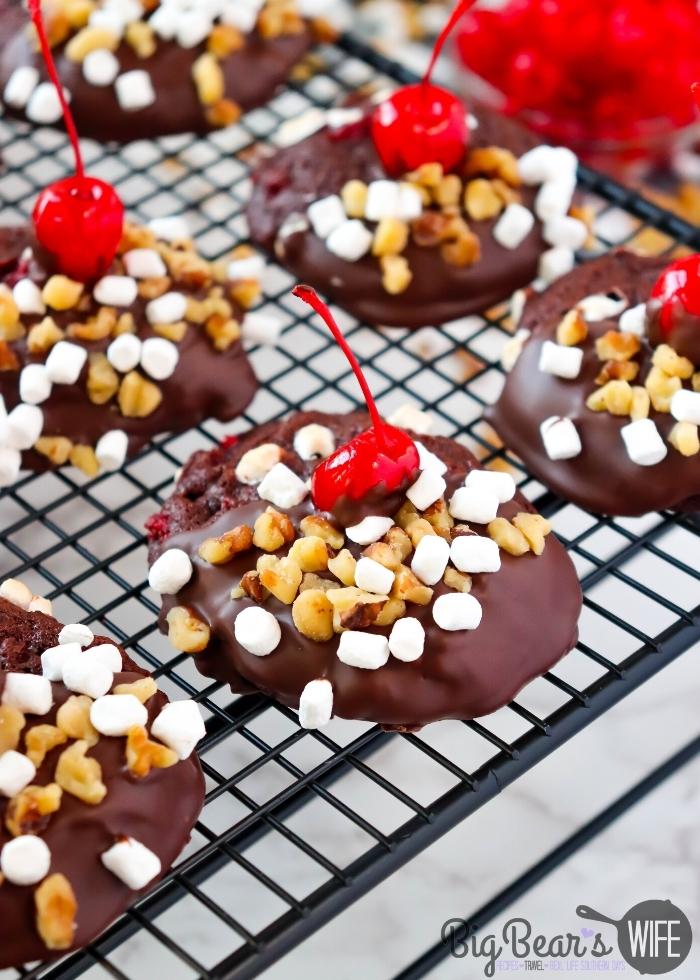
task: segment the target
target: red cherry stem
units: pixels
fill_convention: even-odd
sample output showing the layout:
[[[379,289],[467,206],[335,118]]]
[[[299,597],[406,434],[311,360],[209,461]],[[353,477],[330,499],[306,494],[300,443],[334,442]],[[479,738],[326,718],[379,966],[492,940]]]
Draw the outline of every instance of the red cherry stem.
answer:
[[[320,298],[313,288],[307,285],[297,285],[292,291],[294,295],[310,306],[324,321],[349,362],[364,395],[379,445],[384,446],[385,442],[383,434],[383,422],[368,384],[360,366],[354,354],[350,348],[328,307]]]
[[[445,44],[457,23],[478,0],[460,0],[437,39],[434,46],[430,62],[422,80],[422,84],[425,88],[430,84],[432,73],[436,63],[441,54]]]
[[[42,54],[50,78],[56,90],[61,106],[69,139],[74,153],[76,174],[80,179],[85,176],[84,166],[76,126],[64,93],[47,36],[41,10],[41,0],[29,0],[29,12],[37,33]]]

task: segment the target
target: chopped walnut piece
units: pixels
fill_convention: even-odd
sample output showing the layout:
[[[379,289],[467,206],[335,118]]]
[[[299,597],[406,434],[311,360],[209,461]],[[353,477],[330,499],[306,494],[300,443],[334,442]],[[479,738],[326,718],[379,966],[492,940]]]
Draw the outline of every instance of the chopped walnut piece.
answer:
[[[364,217],[368,192],[367,184],[359,180],[350,180],[343,187],[340,194],[346,213],[349,218],[356,218],[360,219]]]
[[[428,605],[432,599],[433,589],[425,586],[407,566],[402,565],[396,570],[394,583],[390,594],[392,598],[396,598],[420,605]]]
[[[521,556],[530,550],[529,543],[523,532],[506,519],[501,517],[498,517],[489,523],[488,528],[489,537],[496,542],[501,549],[514,556]]]
[[[224,98],[217,103],[209,107],[206,111],[206,119],[211,126],[218,128],[224,128],[232,125],[239,121],[242,115],[242,107],[232,99]]]
[[[412,521],[406,529],[408,535],[412,542],[414,548],[416,549],[421,539],[427,535],[434,535],[436,532],[432,525],[424,518],[418,518]]]
[[[181,652],[191,654],[199,653],[206,649],[211,639],[211,631],[209,625],[185,607],[178,606],[170,609],[167,615],[168,631],[168,639],[172,646]]]
[[[158,686],[155,680],[151,677],[145,677],[136,681],[115,686],[112,693],[116,695],[125,695],[130,694],[137,698],[142,704],[146,704],[158,691]]]
[[[211,52],[205,52],[196,59],[192,66],[192,76],[200,103],[204,106],[211,106],[223,99],[225,91],[225,81],[223,71],[216,57]]]
[[[310,515],[301,519],[300,526],[300,530],[304,536],[321,538],[327,545],[335,550],[342,549],[345,539],[343,533],[326,519],[318,515]]]
[[[38,770],[49,752],[58,746],[66,743],[67,737],[63,731],[55,726],[46,724],[41,724],[28,729],[25,735],[26,754]]]
[[[668,439],[669,443],[682,455],[686,457],[690,457],[696,455],[700,452],[700,442],[698,434],[698,425],[688,422],[677,422],[673,427],[669,434]]]
[[[138,287],[139,296],[144,299],[149,300],[158,298],[166,293],[172,287],[172,279],[168,276],[161,276],[140,280]]]
[[[377,619],[387,601],[386,597],[372,594],[353,586],[344,588],[329,590],[326,594],[333,607],[333,626],[336,633],[345,630],[360,630],[376,624]]]
[[[23,713],[13,706],[7,705],[0,705],[0,757],[7,751],[15,750],[19,743],[20,734],[25,726],[25,718]]]
[[[87,741],[80,740],[64,750],[59,759],[56,767],[55,780],[63,790],[76,797],[88,805],[97,805],[101,803],[107,794],[107,789],[102,780],[102,772],[100,764],[97,760],[86,756],[89,746]]]
[[[53,437],[45,436],[39,438],[33,448],[39,453],[49,459],[53,465],[58,466],[65,465],[68,460],[73,447],[71,440],[65,437]]]
[[[218,537],[206,539],[200,546],[199,555],[203,560],[212,565],[219,565],[228,563],[237,555],[250,549],[253,545],[253,532],[247,525],[240,525]]]
[[[450,566],[449,565],[444,574],[443,579],[444,583],[447,587],[459,592],[466,593],[470,592],[472,587],[472,579],[469,574],[463,573]]]
[[[302,582],[299,588],[299,593],[312,589],[320,590],[325,592],[338,587],[336,580],[323,578],[315,573],[305,573],[302,578]]]
[[[387,533],[382,540],[389,545],[396,554],[402,563],[411,554],[413,547],[410,538],[402,528],[394,525]]]
[[[501,197],[494,188],[492,182],[484,178],[478,178],[468,182],[465,189],[464,198],[464,209],[471,219],[477,221],[487,220],[498,216],[503,209],[504,203]]]
[[[73,695],[67,699],[57,712],[56,721],[57,726],[65,733],[68,738],[83,741],[90,747],[95,745],[99,740],[99,735],[92,725],[90,718],[92,699],[85,695]]]
[[[25,329],[20,320],[20,312],[15,301],[12,293],[7,286],[0,284],[0,339],[7,341],[13,341],[19,339],[25,335]]]
[[[446,231],[450,225],[451,217],[445,213],[433,211],[424,211],[421,216],[411,222],[411,229],[414,242],[421,247],[435,247],[445,240]]]
[[[178,756],[173,750],[160,743],[150,740],[146,728],[139,726],[133,726],[127,734],[126,751],[127,766],[130,772],[137,778],[145,778],[153,768],[159,769],[170,768],[178,763]]]
[[[108,339],[112,334],[117,323],[116,311],[109,307],[101,307],[95,316],[90,318],[84,323],[75,322],[69,325],[67,331],[69,337],[89,341],[98,341]]]
[[[407,174],[408,181],[424,187],[433,189],[438,187],[444,176],[443,165],[437,162],[429,162],[421,165],[418,169]]]
[[[269,593],[265,590],[260,579],[260,573],[257,571],[249,571],[244,574],[239,585],[239,589],[246,595],[258,603],[263,603],[267,598]],[[232,590],[232,598],[236,598],[235,597]]]
[[[229,318],[217,313],[215,313],[207,318],[204,327],[205,331],[212,342],[215,349],[220,352],[224,352],[234,343],[240,339],[241,334],[241,330],[239,322],[233,318]]]
[[[136,333],[136,325],[133,315],[129,312],[123,312],[118,318],[115,326],[112,332],[115,337],[128,333],[132,334]]]
[[[465,267],[475,264],[481,258],[481,245],[479,239],[471,230],[467,230],[453,241],[444,243],[441,247],[441,254],[444,261],[448,264],[460,267]]]
[[[133,21],[127,25],[125,32],[125,41],[134,51],[139,58],[149,58],[155,53],[157,45],[155,34],[152,27],[146,21],[140,20],[138,21]]]
[[[319,572],[327,569],[329,556],[328,547],[323,539],[317,536],[300,537],[295,541],[287,556],[297,563],[303,572]]]
[[[646,389],[640,386],[632,386],[632,401],[630,411],[630,416],[633,421],[649,417],[651,401],[649,394]]]
[[[500,178],[493,178],[490,182],[493,189],[506,206],[511,203],[522,203],[522,197],[519,191],[510,186],[508,183]]]
[[[436,204],[443,208],[452,207],[459,204],[462,193],[462,180],[455,174],[451,174],[443,176],[433,192],[433,198]]]
[[[126,221],[125,223],[121,241],[118,250],[119,254],[123,254],[128,251],[141,248],[153,248],[156,244],[157,240],[153,231],[145,225],[136,224],[132,222]]]
[[[63,12],[67,19],[69,24],[73,29],[77,30],[83,27],[88,23],[90,15],[95,9],[95,4],[94,0],[66,0],[63,7]]]
[[[608,361],[604,365],[596,377],[595,382],[598,385],[605,385],[608,381],[619,380],[630,382],[636,379],[640,369],[640,365],[635,361]]]
[[[661,344],[655,349],[652,360],[653,365],[661,370],[670,377],[678,378],[686,380],[692,377],[694,371],[694,367],[692,363],[688,358],[682,357],[669,345]]]
[[[55,274],[48,279],[42,290],[42,300],[48,306],[59,311],[67,311],[76,306],[82,295],[84,287],[82,283],[73,280],[63,275]]]
[[[215,24],[211,31],[207,40],[207,48],[209,52],[219,59],[223,59],[232,53],[241,49],[245,43],[245,39],[241,31],[232,25],[222,24]]]
[[[593,411],[607,411],[611,414],[618,416],[625,416],[630,414],[633,401],[633,393],[630,384],[623,380],[614,380],[608,382],[590,395],[586,401],[586,406]]]
[[[64,333],[50,316],[46,316],[42,321],[30,328],[27,338],[27,347],[29,352],[33,354],[42,354],[47,353],[57,343],[64,337]]]
[[[233,300],[245,309],[249,309],[258,302],[262,294],[262,287],[258,280],[251,279],[235,281],[230,287],[230,295]]]
[[[512,523],[524,535],[533,553],[538,556],[543,553],[545,546],[545,537],[551,533],[551,524],[545,518],[540,515],[527,512],[521,512],[514,517]]]
[[[181,251],[171,249],[165,257],[171,276],[176,284],[192,289],[203,289],[211,286],[213,279],[213,272],[211,263],[190,249]]]
[[[423,512],[423,517],[431,526],[437,534],[443,537],[447,540],[450,540],[450,534],[451,530],[454,525],[454,520],[450,514],[446,502],[441,498]]]
[[[302,33],[305,29],[305,22],[295,7],[283,0],[263,7],[259,14],[257,26],[260,36],[266,39],[274,39],[282,36]]]
[[[634,334],[621,332],[616,330],[610,330],[596,340],[595,345],[598,358],[602,361],[628,361],[638,353],[641,347],[641,339]]]
[[[404,532],[408,532],[408,527],[414,522],[420,518],[414,505],[407,500],[402,506],[395,517],[396,523]]]
[[[409,234],[409,227],[407,223],[397,218],[384,218],[379,222],[375,231],[372,247],[372,255],[378,257],[399,255],[405,248],[408,242]]]
[[[290,557],[278,559],[275,564],[260,571],[260,580],[265,589],[286,605],[291,605],[296,597],[302,580],[302,570],[297,562]]]
[[[254,525],[253,544],[262,550],[268,552],[278,551],[286,543],[291,543],[295,537],[294,527],[288,516],[269,506],[265,512],[257,518]]]
[[[472,149],[468,154],[464,172],[467,177],[483,175],[496,178],[500,178],[512,187],[518,187],[521,183],[517,159],[511,150],[499,147],[492,146]]]
[[[17,356],[13,350],[5,340],[0,340],[0,372],[10,371],[15,372],[19,371],[21,365]]]
[[[170,324],[154,324],[152,328],[155,334],[169,340],[174,343],[181,343],[187,333],[188,324],[183,321]]]
[[[62,793],[61,787],[54,782],[45,786],[31,785],[26,787],[8,802],[5,814],[5,824],[10,834],[15,837],[26,835],[39,835],[45,831],[51,815],[59,810],[61,805]]]
[[[49,876],[38,886],[34,894],[36,910],[36,924],[37,930],[46,948],[53,951],[67,950],[73,945],[77,923],[78,902],[69,881],[64,875],[56,873]]]
[[[700,392],[700,370],[693,375],[692,380],[692,386],[694,392]]]
[[[297,630],[305,636],[317,642],[326,642],[334,636],[333,619],[333,607],[325,592],[320,589],[309,589],[299,593],[292,606],[292,617]]]
[[[153,414],[161,404],[163,396],[158,386],[149,381],[136,371],[131,371],[122,380],[118,394],[118,400],[121,413],[125,418],[144,418]]]
[[[399,619],[403,618],[406,613],[406,606],[405,601],[396,597],[390,597],[383,606],[379,614],[376,619],[375,624],[378,627],[384,627],[391,626]]]
[[[405,257],[396,255],[385,255],[380,258],[380,264],[382,272],[382,284],[385,291],[391,295],[398,295],[406,291],[413,279],[413,274]]]
[[[670,412],[671,401],[675,393],[681,389],[682,383],[680,377],[672,377],[667,374],[658,366],[653,366],[649,372],[645,381],[645,387],[650,397],[652,405],[657,412],[666,413]]]
[[[89,399],[93,404],[102,405],[110,401],[119,390],[119,377],[105,355],[101,353],[91,353],[89,357],[88,375],[86,385]]]
[[[351,552],[347,549],[343,549],[335,557],[328,559],[327,566],[328,570],[340,581],[347,586],[353,586],[355,581],[355,575],[356,561]]]
[[[119,44],[119,38],[114,32],[102,27],[92,26],[86,26],[73,36],[65,46],[64,53],[67,59],[73,62],[82,63],[90,52],[104,49],[115,52]]]
[[[364,556],[370,558],[385,567],[393,571],[397,569],[401,564],[403,557],[386,542],[381,541],[373,543],[365,548],[363,552]]]
[[[69,460],[71,464],[80,470],[88,477],[94,477],[100,472],[100,466],[93,448],[87,445],[73,445],[69,454]]]
[[[588,332],[588,327],[582,313],[579,309],[573,309],[568,311],[557,326],[556,337],[557,343],[566,346],[574,346],[579,344],[586,339]]]

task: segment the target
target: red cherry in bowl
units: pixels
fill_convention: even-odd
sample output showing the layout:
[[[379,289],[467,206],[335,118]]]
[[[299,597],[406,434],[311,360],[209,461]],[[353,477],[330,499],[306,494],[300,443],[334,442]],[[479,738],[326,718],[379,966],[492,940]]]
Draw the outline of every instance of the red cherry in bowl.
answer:
[[[671,263],[660,275],[652,290],[647,309],[647,319],[649,338],[653,345],[667,343],[679,354],[690,359],[696,366],[700,365],[700,255],[694,254]]]

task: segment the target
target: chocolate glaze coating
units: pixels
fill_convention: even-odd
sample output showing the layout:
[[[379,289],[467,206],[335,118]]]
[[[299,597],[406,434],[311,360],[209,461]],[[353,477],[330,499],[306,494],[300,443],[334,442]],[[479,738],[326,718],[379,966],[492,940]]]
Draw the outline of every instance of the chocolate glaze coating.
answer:
[[[98,87],[88,84],[82,75],[82,66],[67,59],[60,47],[54,52],[60,77],[72,95],[71,107],[80,135],[102,141],[124,142],[186,132],[204,133],[213,129],[207,122],[204,108],[199,102],[191,73],[193,62],[207,49],[205,44],[188,50],[175,43],[158,40],[157,54],[147,59],[140,58],[125,42],[115,52],[123,72],[139,69],[149,71],[156,95],[153,105],[130,113],[121,109],[112,86]],[[247,36],[245,46],[221,62],[225,77],[225,95],[247,110],[267,102],[288,76],[291,70],[314,43],[310,28],[301,33],[265,40],[256,32]],[[41,58],[32,50],[25,31],[26,17],[20,24],[15,14],[9,23],[0,29],[0,41],[4,49],[0,55],[0,92],[15,68],[32,63],[43,70]],[[7,111],[23,119],[25,114],[7,107]]]
[[[143,780],[135,780],[125,767],[125,739],[104,737],[87,754],[99,761],[108,794],[98,807],[88,806],[64,791],[59,811],[51,816],[42,837],[52,852],[51,874],[62,873],[69,879],[78,901],[77,926],[73,951],[91,942],[134,901],[136,895],[101,864],[100,855],[122,835],[132,836],[159,856],[164,875],[186,845],[204,800],[204,781],[196,754],[168,769],[155,769]],[[35,928],[34,886],[20,887],[5,881],[0,888],[0,918],[2,938],[0,945],[0,968],[63,956],[46,950]],[[0,672],[0,696],[5,682],[5,670],[36,672],[36,656],[56,643],[61,626],[54,620],[39,613],[27,613],[0,599],[0,646],[4,670]],[[54,724],[58,708],[72,694],[61,683],[53,683],[54,706],[46,716],[27,716],[27,729],[37,724]],[[45,785],[53,781],[56,763],[65,745],[51,751],[39,769],[33,785]],[[132,682],[145,675],[124,656],[124,672],[115,675],[115,684]],[[169,699],[159,691],[147,704],[150,725]],[[0,797],[0,848],[12,838],[3,823],[7,802]],[[9,658],[5,656],[8,640],[13,644]]]
[[[675,297],[670,303],[670,328],[667,332],[662,325],[661,319],[662,301],[650,298],[647,308],[647,329],[650,340],[653,345],[665,343],[673,347],[680,356],[688,358],[695,365],[700,365],[700,316],[687,310],[679,298]]]
[[[414,327],[438,324],[487,309],[536,277],[539,257],[548,246],[543,241],[539,221],[517,250],[504,249],[491,234],[497,219],[469,223],[481,243],[481,259],[470,268],[446,264],[437,248],[420,248],[411,240],[404,252],[414,276],[407,290],[395,297],[387,293],[382,284],[382,274],[378,260],[370,255],[355,263],[345,262],[326,249],[324,242],[310,230],[292,234],[284,239],[285,247],[282,263],[301,281],[312,284],[359,319],[372,324]],[[311,202],[339,192],[350,178],[366,182],[387,177],[369,135],[360,132],[332,139],[326,129],[264,161],[254,175],[254,188],[247,214],[253,240],[269,251],[273,251],[277,233],[286,218],[295,213],[305,214]],[[470,147],[498,146],[511,149],[517,157],[536,144],[536,139],[511,121],[484,110],[475,111],[479,124],[471,133]],[[532,207],[537,189],[522,187],[523,204]]]
[[[233,471],[244,451],[270,440],[284,448],[284,461],[304,478],[311,474],[314,464],[302,462],[292,449],[295,431],[312,421],[331,427],[339,445],[368,426],[364,412],[341,416],[309,412],[258,427],[232,446],[194,455],[184,470],[174,495],[166,502],[158,527],[162,538],[151,543],[151,562],[166,548],[184,548],[191,556],[196,570],[192,581],[175,597],[164,597],[161,627],[170,607],[184,603],[212,625],[213,639],[208,649],[195,657],[199,670],[241,692],[260,690],[295,708],[306,682],[326,677],[334,688],[334,713],[342,717],[377,721],[387,728],[415,730],[434,720],[449,718],[467,719],[488,713],[508,702],[526,683],[549,668],[576,644],[581,592],[572,562],[559,542],[550,535],[543,555],[515,558],[503,552],[500,572],[474,576],[472,593],[483,605],[483,620],[476,632],[448,632],[440,630],[432,619],[432,607],[408,606],[409,614],[420,619],[426,630],[426,651],[419,660],[408,664],[393,658],[378,671],[347,667],[337,658],[338,637],[327,643],[315,643],[299,633],[291,622],[291,609],[270,596],[264,606],[280,619],[283,641],[269,657],[254,657],[238,645],[234,636],[234,616],[251,601],[230,599],[229,594],[243,573],[256,565],[253,551],[224,566],[208,566],[196,555],[201,541],[243,523],[251,524],[266,507],[254,488],[238,484]],[[448,495],[478,462],[464,447],[447,438],[420,436],[421,441],[448,464]],[[508,518],[531,507],[520,494],[498,512]],[[288,513],[296,523],[314,508],[309,499]],[[436,596],[447,589],[441,584],[436,587]],[[348,542],[346,546],[358,554],[360,549]],[[473,527],[484,535],[485,527]]]
[[[621,249],[582,265],[527,302],[519,327],[532,331],[514,368],[507,377],[501,398],[485,415],[507,445],[520,456],[530,471],[554,492],[591,511],[614,515],[635,516],[663,508],[696,509],[700,506],[700,457],[685,458],[670,447],[665,459],[654,467],[640,467],[629,459],[619,430],[631,420],[587,409],[584,402],[595,388],[594,380],[602,366],[595,352],[594,339],[617,327],[617,320],[589,324],[589,339],[585,342],[583,366],[577,379],[566,380],[538,371],[540,351],[546,340],[555,340],[556,328],[563,315],[585,296],[617,290],[627,297],[630,307],[646,301],[657,277],[667,263],[665,259],[642,257]],[[545,452],[539,429],[541,422],[554,415],[572,418],[579,432],[584,450],[577,458],[552,462]],[[652,411],[651,415],[665,440],[676,421],[669,415]],[[644,340],[640,361],[644,378],[652,355],[652,347]]]
[[[76,385],[55,385],[48,400],[40,405],[45,419],[43,434],[47,436],[66,436],[77,444],[94,445],[103,434],[114,429],[124,430],[129,436],[129,457],[133,456],[159,433],[184,431],[211,417],[225,422],[237,417],[251,401],[257,389],[257,381],[241,342],[236,340],[225,353],[216,351],[201,326],[190,325],[182,342],[177,345],[181,357],[171,378],[156,383],[163,393],[162,404],[147,418],[125,418],[120,413],[115,399],[104,405],[94,405],[87,396],[86,385],[89,361],[84,367]],[[44,282],[48,274],[35,259],[19,276],[17,271],[21,253],[30,240],[29,229],[0,228],[0,280],[12,285],[16,279],[26,275],[38,282]],[[0,372],[0,391],[9,412],[19,401],[19,372]],[[137,324],[137,333],[143,340],[155,335],[145,315],[146,301],[139,297],[129,309]],[[53,319],[62,328],[79,319],[83,321],[96,312],[100,305],[94,299],[91,309],[83,313],[50,311]],[[26,337],[11,344],[22,365],[35,362],[43,363],[47,355],[33,355],[27,351]],[[35,451],[23,452],[23,468],[41,471],[50,466],[48,459]],[[69,339],[93,352],[105,352],[112,338],[91,342]],[[29,327],[44,317],[24,315],[23,323]]]

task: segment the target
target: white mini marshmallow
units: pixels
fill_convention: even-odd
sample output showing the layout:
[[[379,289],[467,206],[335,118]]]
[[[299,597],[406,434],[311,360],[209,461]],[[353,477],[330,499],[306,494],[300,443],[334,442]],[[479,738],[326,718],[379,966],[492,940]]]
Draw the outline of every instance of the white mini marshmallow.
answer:
[[[193,573],[192,563],[187,553],[180,549],[174,548],[164,551],[150,569],[148,579],[150,587],[162,595],[174,595],[190,581]]]
[[[583,222],[575,218],[563,214],[554,216],[546,222],[543,231],[543,236],[546,242],[553,246],[562,246],[576,250],[582,248],[588,237],[588,228]]]
[[[174,39],[177,31],[180,15],[176,6],[171,4],[161,3],[156,9],[148,21],[155,33],[163,40],[169,41]]]
[[[390,654],[388,641],[386,636],[359,631],[349,630],[341,634],[337,654],[341,662],[353,667],[372,670],[381,668],[387,663]]]
[[[586,321],[591,322],[598,322],[618,316],[625,310],[628,304],[626,299],[622,297],[615,297],[604,294],[592,294],[580,301],[577,306]]]
[[[178,215],[152,219],[149,223],[148,227],[155,234],[157,239],[170,243],[187,240],[190,238],[190,230],[187,221],[183,216]]]
[[[417,480],[406,492],[407,497],[417,510],[424,511],[442,497],[446,489],[446,482],[437,470],[429,467],[421,472]]]
[[[532,186],[545,183],[546,181],[554,178],[554,148],[546,145],[539,145],[527,151],[518,161],[518,171],[523,183]]]
[[[113,672],[89,652],[81,651],[77,654],[67,657],[63,665],[63,683],[70,690],[76,693],[90,696],[93,700],[103,696],[111,689],[113,682]]]
[[[4,101],[10,106],[16,109],[23,109],[29,101],[39,82],[39,71],[33,66],[26,65],[14,69],[6,84],[3,95]]]
[[[309,492],[307,484],[282,462],[278,462],[264,477],[258,485],[258,493],[261,499],[266,500],[278,507],[285,509],[293,507],[299,504],[305,499]]]
[[[475,630],[480,624],[483,610],[478,600],[472,595],[468,593],[455,593],[444,594],[438,597],[433,606],[433,619],[439,628],[448,631]]]
[[[93,291],[94,298],[103,305],[121,307],[127,307],[133,304],[138,294],[138,284],[132,276],[108,275],[99,280],[96,284]]]
[[[261,0],[243,0],[243,2],[229,2],[224,4],[221,13],[221,18],[222,22],[238,28],[242,33],[248,33],[252,32],[256,25],[258,15],[262,5]],[[302,13],[301,8],[298,12]]]
[[[423,200],[417,188],[407,183],[400,184],[398,207],[396,217],[404,221],[411,221],[420,217],[423,211]]]
[[[116,645],[109,643],[104,644],[100,644],[91,648],[87,652],[87,656],[97,660],[109,669],[113,673],[117,673],[121,671],[123,667],[123,661],[121,653],[119,649]]]
[[[37,406],[20,403],[8,415],[6,421],[6,438],[7,448],[22,451],[32,448],[40,436],[43,429],[44,419],[42,410]]]
[[[84,624],[77,623],[75,624],[67,624],[60,631],[58,639],[60,644],[76,643],[82,648],[88,647],[94,640],[94,634],[90,627]]]
[[[390,180],[383,179],[370,182],[368,186],[365,210],[365,216],[367,220],[377,222],[385,218],[397,217],[400,209],[401,188],[398,183]]]
[[[25,109],[27,117],[33,122],[42,125],[56,123],[62,116],[62,110],[59,98],[52,82],[42,82],[33,90]],[[64,92],[68,97],[68,93],[64,88]]]
[[[132,694],[122,695],[105,695],[94,701],[90,709],[90,719],[93,726],[101,735],[113,737],[125,736],[131,728],[137,726],[141,727],[145,726],[148,720],[148,712],[144,705]]]
[[[106,868],[132,891],[139,891],[144,888],[160,874],[162,866],[159,857],[142,844],[131,837],[119,840],[110,848],[101,855],[101,861]]]
[[[254,280],[260,280],[264,273],[266,268],[264,259],[259,253],[247,256],[233,259],[228,265],[227,274],[228,279],[234,282]]]
[[[0,585],[0,597],[14,605],[25,610],[28,609],[33,597],[31,591],[24,582],[14,579],[6,579]]]
[[[204,11],[194,9],[184,11],[180,16],[176,36],[176,41],[181,47],[190,49],[196,47],[206,40],[212,29],[213,24],[211,15]]]
[[[152,735],[175,752],[181,761],[187,759],[201,739],[205,737],[206,731],[200,707],[195,701],[187,699],[169,703],[162,710],[154,721],[150,731]]]
[[[474,534],[459,535],[453,540],[450,551],[450,559],[458,570],[467,573],[493,573],[499,571],[501,564],[499,548],[496,542],[490,538]]]
[[[249,485],[256,485],[264,478],[281,459],[282,452],[279,445],[272,443],[265,443],[250,450],[243,454],[238,463],[235,472],[236,478],[242,483]]]
[[[274,346],[279,340],[283,324],[279,317],[271,314],[259,311],[245,312],[241,326],[242,339],[249,344],[258,344],[268,346]]]
[[[49,379],[55,384],[65,384],[69,385],[76,384],[86,362],[88,353],[85,347],[66,341],[59,341],[51,350],[46,361],[46,368]]]
[[[118,372],[127,373],[135,368],[140,363],[142,343],[139,337],[130,333],[125,333],[116,337],[110,344],[107,349],[106,355],[109,362]]]
[[[154,88],[149,73],[143,70],[137,69],[124,73],[116,78],[114,85],[117,99],[121,108],[125,111],[137,111],[152,105],[156,99]]]
[[[570,208],[575,188],[575,177],[564,177],[560,179],[548,181],[542,185],[536,197],[534,209],[537,216],[542,221],[546,223],[558,216],[566,214]]]
[[[412,662],[420,658],[424,652],[425,640],[425,631],[420,621],[413,617],[404,617],[396,621],[393,626],[388,641],[391,654],[396,658],[405,662]]]
[[[632,422],[621,429],[621,433],[629,458],[636,464],[642,466],[654,466],[661,462],[667,455],[668,449],[653,420],[644,418]]]
[[[98,441],[95,448],[95,454],[98,462],[103,470],[110,472],[120,469],[126,460],[128,449],[128,434],[122,430],[111,430],[103,435]]]
[[[307,214],[316,235],[324,240],[339,226],[346,222],[347,217],[342,200],[338,195],[332,195],[313,202],[307,209]]]
[[[523,205],[516,203],[511,203],[506,208],[493,228],[493,236],[502,247],[512,250],[518,248],[533,229],[535,221],[533,213]]]
[[[179,349],[173,342],[161,337],[152,337],[143,341],[141,352],[141,365],[146,374],[156,380],[166,380],[173,375],[179,362]]]
[[[21,453],[14,448],[0,447],[0,488],[5,488],[13,485],[18,478],[21,466]]]
[[[234,625],[234,631],[237,642],[246,650],[256,656],[266,656],[272,653],[280,643],[281,637],[281,629],[278,621],[270,612],[258,606],[251,606],[241,611],[236,617]]]
[[[700,393],[686,389],[680,389],[673,395],[670,405],[670,412],[677,421],[682,422],[687,422],[700,425]]]
[[[546,340],[542,346],[538,366],[540,371],[565,379],[573,379],[579,376],[583,360],[583,350],[579,347],[562,345]]]
[[[446,464],[438,456],[427,449],[420,441],[416,440],[415,444],[419,454],[419,463],[421,471],[430,470],[434,471],[440,476],[444,475],[448,468]]]
[[[368,545],[377,541],[387,533],[394,523],[392,518],[377,516],[368,516],[359,523],[346,528],[346,534],[350,541],[363,546]]]
[[[43,403],[51,396],[52,385],[44,364],[33,363],[25,366],[20,373],[19,384],[19,392],[21,400],[27,404],[36,405]]]
[[[89,22],[89,26],[106,30],[121,40],[123,36],[126,26],[126,21],[121,15],[118,9],[106,6],[101,9],[94,10],[90,15]]]
[[[426,534],[420,540],[415,550],[411,564],[411,569],[418,578],[427,585],[432,586],[440,580],[448,564],[450,551],[450,544],[443,538],[434,534]]]
[[[49,712],[53,704],[53,695],[51,685],[48,679],[42,676],[26,674],[8,673],[5,677],[5,685],[2,695],[2,704],[14,707],[26,714],[44,715]]]
[[[495,495],[501,504],[508,502],[516,495],[516,484],[514,478],[508,473],[491,470],[476,469],[469,472],[464,482],[466,487],[490,492]]]
[[[421,435],[426,435],[432,430],[433,424],[433,417],[429,412],[421,410],[416,406],[410,403],[405,403],[395,410],[387,419],[388,424],[402,428],[409,429]]]
[[[43,315],[46,310],[39,287],[31,280],[26,278],[18,281],[13,288],[13,297],[21,314],[32,314]]]
[[[497,515],[498,507],[500,502],[499,497],[492,489],[472,485],[458,488],[451,499],[449,505],[449,511],[452,517],[458,520],[483,524],[489,524]]]
[[[325,459],[335,451],[335,436],[329,427],[314,423],[302,427],[295,433],[294,442],[294,449],[301,459],[307,461],[319,458]]]
[[[128,275],[136,279],[158,278],[167,275],[167,268],[162,258],[158,252],[150,248],[139,248],[131,250],[124,254],[123,259]]]
[[[13,750],[9,750],[0,755],[0,795],[11,798],[18,794],[31,783],[36,774],[36,767],[27,756]]]
[[[29,605],[28,610],[31,612],[39,612],[50,617],[52,614],[52,602],[44,597],[37,596],[33,596],[32,600]]]
[[[619,322],[619,329],[623,332],[630,333],[640,337],[644,336],[646,332],[646,303],[641,303],[624,311],[620,317]]]
[[[373,235],[365,225],[358,219],[346,221],[332,232],[326,241],[326,246],[329,251],[346,261],[351,262],[357,262],[368,253],[372,245]]]
[[[333,708],[333,691],[331,683],[323,678],[307,682],[301,694],[299,704],[299,722],[301,727],[305,729],[317,729],[323,727],[331,720]]]
[[[0,854],[0,870],[6,880],[12,884],[25,887],[38,883],[47,876],[51,865],[51,853],[48,846],[42,838],[34,835],[22,835],[11,840],[4,845]]]
[[[299,115],[295,116],[281,124],[274,135],[274,142],[279,147],[289,147],[300,142],[326,126],[327,121],[326,112],[316,107],[312,107]]]
[[[357,562],[355,569],[355,583],[358,588],[377,595],[388,595],[393,585],[395,578],[394,572],[369,557],[361,557]]]
[[[582,450],[582,443],[574,422],[570,419],[558,416],[551,416],[540,424],[540,432],[546,453],[550,459],[554,461],[570,459],[578,456]]]
[[[186,313],[187,301],[184,295],[176,292],[168,292],[148,303],[146,307],[146,316],[151,324],[168,324],[175,323],[183,319]]]
[[[97,87],[106,87],[112,85],[119,73],[120,68],[119,61],[113,53],[104,47],[89,52],[83,60],[82,67],[83,76],[90,85]]]
[[[63,670],[68,658],[81,653],[82,649],[81,645],[76,642],[67,642],[61,641],[59,636],[59,645],[49,648],[41,654],[42,672],[43,676],[52,682],[61,682],[63,678]]]
[[[574,254],[572,250],[561,246],[557,246],[546,251],[540,256],[539,265],[539,277],[548,285],[569,272],[573,269],[575,262]]]

